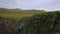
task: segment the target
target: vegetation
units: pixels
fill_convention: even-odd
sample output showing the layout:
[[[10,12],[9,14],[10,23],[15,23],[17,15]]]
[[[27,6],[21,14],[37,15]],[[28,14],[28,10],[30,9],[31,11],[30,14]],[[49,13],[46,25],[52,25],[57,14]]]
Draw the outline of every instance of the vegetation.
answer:
[[[23,17],[27,17],[25,16],[29,17],[37,13],[43,13],[45,11],[41,10],[42,11],[36,10],[20,10],[8,9],[0,8],[0,17],[13,19],[15,20],[19,20]]]
[[[57,11],[47,12],[43,10],[22,10],[8,9],[0,8],[0,34],[60,34],[60,11]]]

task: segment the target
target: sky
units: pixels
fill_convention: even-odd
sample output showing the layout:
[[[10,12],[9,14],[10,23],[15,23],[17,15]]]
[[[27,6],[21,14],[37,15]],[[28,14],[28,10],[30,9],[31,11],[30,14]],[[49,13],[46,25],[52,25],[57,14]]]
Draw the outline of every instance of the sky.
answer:
[[[0,8],[3,8],[1,7],[6,8],[10,8],[14,9],[15,8],[19,8],[24,10],[28,10],[27,9],[29,10],[31,9],[42,10],[50,11],[53,10],[60,10],[60,0],[0,0]]]

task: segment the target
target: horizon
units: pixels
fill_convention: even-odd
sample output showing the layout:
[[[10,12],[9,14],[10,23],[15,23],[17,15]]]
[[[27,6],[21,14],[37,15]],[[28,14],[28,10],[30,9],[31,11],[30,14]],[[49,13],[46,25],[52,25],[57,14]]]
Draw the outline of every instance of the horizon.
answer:
[[[27,9],[15,8],[5,8],[7,7],[3,8],[5,7],[0,7],[0,9],[7,9],[11,10],[9,9],[13,10],[17,10],[15,9],[20,10],[40,10],[48,12],[57,11],[60,11],[60,10],[50,10],[48,11],[48,10],[36,9]]]

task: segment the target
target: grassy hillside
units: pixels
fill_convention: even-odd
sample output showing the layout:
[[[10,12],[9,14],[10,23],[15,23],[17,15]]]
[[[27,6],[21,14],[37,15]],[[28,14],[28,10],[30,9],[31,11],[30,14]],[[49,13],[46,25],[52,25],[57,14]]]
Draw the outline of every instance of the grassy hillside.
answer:
[[[23,17],[29,17],[37,13],[40,13],[38,14],[46,12],[43,10],[16,10],[10,9],[0,8],[0,17],[13,19],[16,20],[18,20],[22,18]]]
[[[8,34],[6,33],[11,34],[60,34],[60,11],[58,11],[46,12],[43,10],[20,10],[10,9],[0,8],[0,26],[1,26],[0,30],[0,34],[2,33],[3,34]],[[18,21],[17,22],[17,20],[18,20]],[[1,31],[2,31],[2,32],[1,33]]]

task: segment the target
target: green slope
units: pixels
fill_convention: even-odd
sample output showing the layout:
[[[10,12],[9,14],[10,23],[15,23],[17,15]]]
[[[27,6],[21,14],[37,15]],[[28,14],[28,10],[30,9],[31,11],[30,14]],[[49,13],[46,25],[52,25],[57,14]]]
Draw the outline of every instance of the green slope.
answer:
[[[10,9],[0,8],[0,17],[13,19],[16,20],[18,20],[22,18],[23,17],[29,17],[37,13],[44,13],[46,11],[40,10],[14,10]]]

